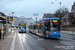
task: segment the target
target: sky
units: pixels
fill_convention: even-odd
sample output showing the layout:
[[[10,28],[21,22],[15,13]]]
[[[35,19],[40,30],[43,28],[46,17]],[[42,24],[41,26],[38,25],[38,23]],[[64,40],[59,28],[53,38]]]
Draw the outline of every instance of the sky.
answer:
[[[14,12],[14,14],[12,15],[19,17],[24,16],[26,18],[31,18],[31,16],[34,20],[36,17],[39,19],[42,18],[44,14],[51,13],[51,14],[55,13],[56,10],[60,8],[64,7],[68,8],[69,12],[71,12],[71,8],[74,3],[75,0],[0,0],[0,12],[2,12],[6,14],[7,15],[12,13],[10,12]],[[38,16],[33,16],[35,15],[33,14],[38,14]],[[61,2],[61,5],[58,3]],[[52,3],[54,4],[51,4]]]

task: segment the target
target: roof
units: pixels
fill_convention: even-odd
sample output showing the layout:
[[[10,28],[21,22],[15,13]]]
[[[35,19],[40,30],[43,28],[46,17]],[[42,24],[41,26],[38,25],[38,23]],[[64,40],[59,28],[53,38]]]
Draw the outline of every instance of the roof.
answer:
[[[74,7],[75,5],[75,1],[73,5]]]
[[[68,13],[63,17],[61,18],[63,19],[70,18],[71,14],[70,16],[70,13]]]
[[[73,13],[75,11],[73,10],[70,12]]]
[[[44,18],[40,20],[37,21],[38,22],[46,20],[60,20],[60,18],[54,17],[50,18]],[[29,24],[36,24],[36,21],[35,21],[31,23]]]
[[[46,18],[54,17],[54,14],[45,14]]]
[[[45,20],[61,20],[59,18],[53,17],[51,18],[45,18],[41,20],[37,21],[38,22]]]

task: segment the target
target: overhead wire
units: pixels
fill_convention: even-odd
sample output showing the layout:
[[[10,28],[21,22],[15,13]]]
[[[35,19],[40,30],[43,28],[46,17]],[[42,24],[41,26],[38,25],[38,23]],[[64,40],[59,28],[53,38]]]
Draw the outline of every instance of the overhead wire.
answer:
[[[29,0],[28,1],[21,14],[23,14],[23,13],[29,2]]]
[[[55,3],[57,0],[55,0],[55,1],[50,3],[50,4],[39,11],[38,14],[42,11],[47,8],[51,5]]]
[[[47,8],[51,5],[55,3],[55,2],[59,0],[55,0],[54,2],[45,7],[41,10],[38,12],[38,14],[42,11]],[[58,3],[61,4],[61,1]]]

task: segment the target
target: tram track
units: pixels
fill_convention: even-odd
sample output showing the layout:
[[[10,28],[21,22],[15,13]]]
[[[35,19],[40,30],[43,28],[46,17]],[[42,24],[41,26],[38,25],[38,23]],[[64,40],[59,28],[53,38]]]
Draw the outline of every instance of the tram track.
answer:
[[[33,50],[30,45],[29,45],[27,40],[26,40],[24,35],[26,34],[24,33],[20,35],[19,36],[21,41],[22,39],[22,42],[26,48],[26,50]],[[28,37],[38,44],[46,50],[50,50],[44,46],[37,41],[27,34],[25,35]]]
[[[30,50],[28,45],[27,45],[26,41],[22,35],[23,34],[19,34],[20,41],[22,42],[26,49],[26,50]]]
[[[34,36],[33,37],[28,34],[25,35],[31,39],[44,48],[46,49],[44,50],[49,50],[50,48],[49,49],[38,41],[39,38],[38,37],[36,41],[36,38],[33,38]],[[66,37],[61,37],[63,38],[64,38]],[[59,39],[63,40],[61,38]],[[28,32],[27,31],[27,33],[28,33]]]
[[[44,46],[34,39],[29,35],[27,33],[28,38],[29,37],[41,46],[47,50],[50,50]]]
[[[49,50],[54,48],[50,48],[48,46],[46,47],[46,46],[45,47],[43,43],[41,44],[40,41],[43,41],[43,40],[41,40],[39,41],[38,39],[41,38],[39,37],[39,38],[34,38],[35,36],[32,36],[30,34],[28,34],[28,31],[27,34],[25,34],[25,33],[21,34],[21,36],[24,36],[22,38],[24,38],[27,41],[26,44],[28,46],[28,48],[31,47],[31,50],[33,50],[32,48],[34,47],[34,48],[36,48],[36,46],[34,46],[33,47],[30,45],[29,41],[31,41],[32,40],[33,44],[36,43],[42,47],[45,48],[45,50]],[[49,41],[46,41],[47,45],[49,45],[49,46],[51,45],[53,47],[53,45],[55,46],[55,45],[58,45],[54,43],[53,45],[51,44],[52,41],[49,43]],[[60,38],[60,41],[59,42],[61,41],[64,41],[65,39],[62,39]],[[24,35],[26,35],[26,39]],[[57,43],[58,43],[58,40],[57,40]],[[36,37],[38,37],[37,35]],[[63,36],[62,38],[64,38]],[[61,44],[64,45],[64,44]],[[30,39],[32,39],[30,40]],[[44,39],[44,40],[46,40]],[[23,40],[23,39],[22,39]],[[37,39],[37,40],[36,39]],[[52,40],[52,39],[51,39]],[[54,41],[54,40],[53,40]],[[68,41],[68,40],[67,40]],[[70,40],[71,41],[71,40]],[[34,42],[33,41],[34,41]],[[24,44],[25,45],[25,44]],[[60,45],[60,44],[59,44]],[[28,49],[27,50],[28,50]],[[34,49],[35,50],[35,49]],[[41,50],[41,49],[40,50]]]

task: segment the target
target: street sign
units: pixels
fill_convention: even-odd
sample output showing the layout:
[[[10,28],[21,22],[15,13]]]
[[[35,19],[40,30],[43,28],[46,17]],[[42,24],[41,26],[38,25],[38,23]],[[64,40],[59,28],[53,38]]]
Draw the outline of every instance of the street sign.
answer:
[[[13,21],[13,17],[7,17],[8,22],[9,21]]]

